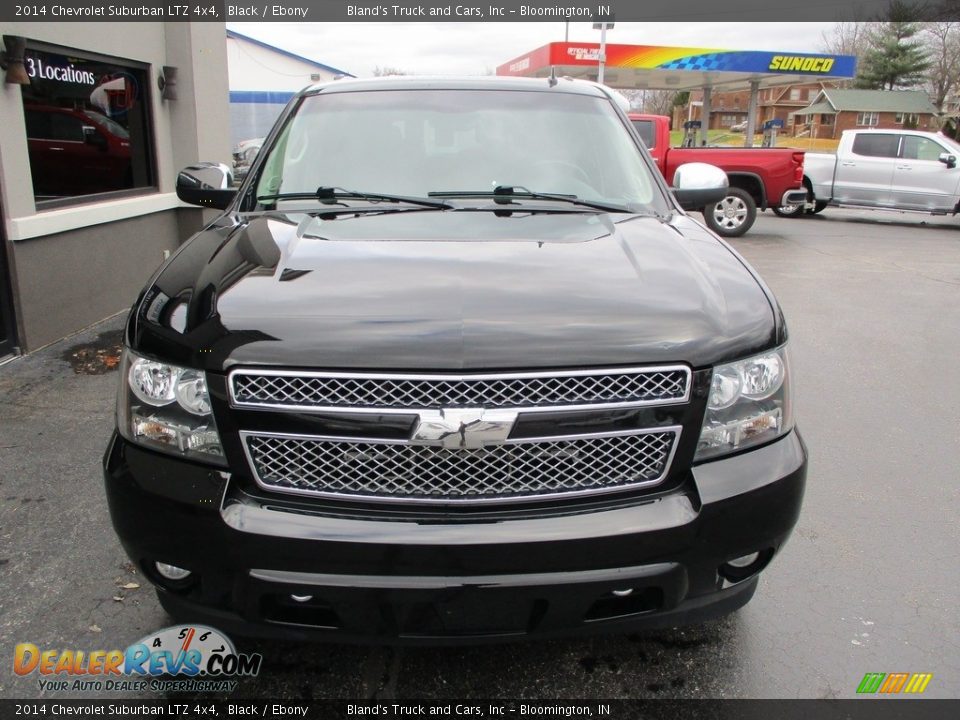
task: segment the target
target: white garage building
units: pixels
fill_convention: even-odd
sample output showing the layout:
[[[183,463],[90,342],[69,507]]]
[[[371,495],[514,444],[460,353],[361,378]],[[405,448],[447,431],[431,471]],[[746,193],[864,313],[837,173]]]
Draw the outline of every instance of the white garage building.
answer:
[[[229,85],[231,140],[233,146],[243,140],[262,137],[268,132],[282,109],[295,92],[310,84],[332,80],[341,77],[353,77],[352,74],[281,49],[228,29],[226,33]]]

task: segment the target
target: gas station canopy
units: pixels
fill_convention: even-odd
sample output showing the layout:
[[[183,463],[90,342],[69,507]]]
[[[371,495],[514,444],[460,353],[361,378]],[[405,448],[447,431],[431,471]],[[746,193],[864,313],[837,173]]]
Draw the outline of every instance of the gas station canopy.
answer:
[[[820,80],[853,78],[857,61],[854,56],[764,51],[746,51],[700,48],[613,44],[606,43],[604,84],[618,89],[652,89],[691,90],[707,87],[724,91],[750,88],[752,83],[759,87]],[[556,75],[593,80],[597,79],[602,47],[599,43],[553,42],[497,67],[497,75],[532,77],[548,77],[553,71]]]

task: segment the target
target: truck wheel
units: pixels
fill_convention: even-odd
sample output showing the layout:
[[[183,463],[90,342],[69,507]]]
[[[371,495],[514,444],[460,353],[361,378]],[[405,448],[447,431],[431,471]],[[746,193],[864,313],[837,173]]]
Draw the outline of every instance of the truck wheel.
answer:
[[[704,218],[708,227],[719,235],[726,237],[739,237],[746,233],[755,222],[757,211],[756,205],[751,195],[744,190],[734,187],[730,187],[725,198],[713,206],[706,206],[703,210]]]
[[[803,206],[800,204],[796,204],[792,205],[788,205],[772,208],[774,213],[778,216],[783,217],[797,217],[803,215]]]

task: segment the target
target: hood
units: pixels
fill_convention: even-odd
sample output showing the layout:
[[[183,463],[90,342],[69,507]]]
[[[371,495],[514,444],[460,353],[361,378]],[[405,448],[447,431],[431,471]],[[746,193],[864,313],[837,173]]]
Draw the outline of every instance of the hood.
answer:
[[[499,370],[684,362],[700,367],[765,349],[776,343],[778,329],[772,300],[739,256],[690,218],[677,215],[669,224],[652,217],[609,216],[604,214],[410,210],[405,212],[342,216],[326,219],[304,213],[225,217],[190,241],[159,273],[142,298],[131,326],[130,342],[141,351],[211,370],[225,370],[237,365],[286,366],[331,369],[438,370]]]

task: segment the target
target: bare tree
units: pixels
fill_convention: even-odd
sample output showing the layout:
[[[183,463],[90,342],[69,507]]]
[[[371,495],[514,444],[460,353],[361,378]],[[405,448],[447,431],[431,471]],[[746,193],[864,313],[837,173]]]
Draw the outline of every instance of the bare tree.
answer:
[[[640,111],[643,107],[646,90],[636,89],[617,89],[618,92],[629,101],[630,105],[631,111]]]
[[[830,31],[821,33],[821,50],[827,53],[841,55],[852,55],[858,58],[862,57],[869,47],[869,34],[871,24],[866,22],[837,22]]]
[[[630,89],[617,90],[630,102],[631,109],[647,114],[671,116],[676,91],[672,90]]]
[[[373,77],[400,76],[410,75],[411,73],[401,69],[389,66],[375,66],[373,70]]]
[[[645,90],[642,106],[644,112],[650,114],[668,116],[672,113],[673,102],[676,91],[672,90]]]
[[[923,37],[930,65],[927,74],[927,84],[932,100],[939,111],[943,113],[945,101],[955,92],[960,89],[960,22],[932,22],[926,24],[923,31]]]
[[[856,57],[858,66],[869,47],[869,35],[872,24],[867,22],[839,22],[834,24],[832,30],[821,32],[821,41],[819,49],[823,52],[836,55],[850,55]],[[848,87],[854,84],[852,80],[836,81],[837,87]]]

